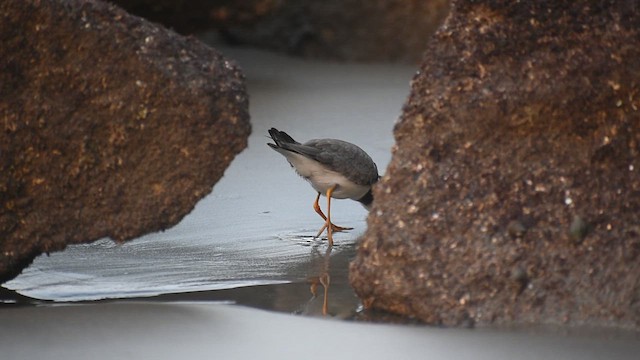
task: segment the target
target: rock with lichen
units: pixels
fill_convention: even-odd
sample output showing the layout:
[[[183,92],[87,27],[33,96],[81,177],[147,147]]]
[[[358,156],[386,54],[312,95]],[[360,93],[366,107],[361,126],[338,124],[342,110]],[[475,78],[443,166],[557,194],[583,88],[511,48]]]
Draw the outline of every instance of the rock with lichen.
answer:
[[[635,1],[579,2],[517,2],[502,0],[460,0],[430,43],[395,131],[396,144],[388,171],[374,191],[375,202],[356,258],[351,267],[351,282],[367,307],[418,317],[427,323],[451,325],[532,324],[583,324],[640,328],[640,62],[640,10]]]
[[[97,0],[8,0],[0,3],[0,198],[0,283],[14,277],[40,253],[62,250],[68,244],[88,242],[104,237],[122,241],[172,226],[191,211],[197,201],[210,192],[236,154],[245,147],[250,130],[247,97],[243,78],[238,67],[195,39],[186,38],[133,16],[114,6]]]

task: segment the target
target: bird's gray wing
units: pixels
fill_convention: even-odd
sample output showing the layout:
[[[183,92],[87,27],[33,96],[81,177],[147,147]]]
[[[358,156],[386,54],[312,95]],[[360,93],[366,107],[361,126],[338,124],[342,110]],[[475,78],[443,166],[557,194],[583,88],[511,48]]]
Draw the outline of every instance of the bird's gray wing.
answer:
[[[293,151],[297,152],[319,162],[334,171],[341,173],[350,180],[362,185],[370,185],[376,182],[379,177],[376,166],[372,159],[360,148],[353,144],[344,141],[333,139],[319,139],[315,140],[311,140],[303,144],[289,144]]]
[[[295,143],[283,143],[279,144],[281,148],[298,153],[305,156],[320,162],[324,164],[324,163],[316,158],[321,157],[321,149],[316,148],[305,144]]]

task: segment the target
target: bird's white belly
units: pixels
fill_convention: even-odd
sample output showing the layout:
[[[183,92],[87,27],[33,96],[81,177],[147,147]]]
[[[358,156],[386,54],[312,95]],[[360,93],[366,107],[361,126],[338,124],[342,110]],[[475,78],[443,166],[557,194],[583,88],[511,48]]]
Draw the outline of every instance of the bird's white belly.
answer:
[[[335,185],[338,185],[332,193],[332,197],[339,199],[349,198],[355,200],[362,198],[366,194],[369,189],[369,187],[357,185],[350,181],[340,174],[332,171],[321,171],[313,174],[307,179],[315,190],[325,195],[328,189]]]
[[[315,190],[325,195],[328,189],[335,185],[338,185],[332,194],[332,198],[342,199],[349,198],[355,200],[362,198],[369,190],[369,186],[358,185],[352,182],[342,175],[334,171],[327,169],[316,161],[295,153],[287,152],[285,155],[290,163],[296,170],[298,174],[308,180]]]

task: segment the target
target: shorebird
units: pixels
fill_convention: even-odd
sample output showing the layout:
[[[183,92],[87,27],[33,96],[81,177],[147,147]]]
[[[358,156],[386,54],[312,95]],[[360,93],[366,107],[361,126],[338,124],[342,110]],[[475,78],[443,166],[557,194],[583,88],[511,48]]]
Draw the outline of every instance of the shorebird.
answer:
[[[358,146],[345,141],[334,139],[315,139],[302,144],[296,141],[285,132],[272,128],[268,131],[270,136],[275,143],[268,143],[269,146],[284,156],[299,175],[308,181],[318,193],[312,208],[326,221],[315,237],[319,237],[326,228],[329,247],[333,246],[332,233],[352,229],[352,228],[337,226],[331,222],[331,198],[340,199],[348,198],[359,202],[369,211],[373,200],[372,186],[380,178],[376,165],[368,154]],[[327,215],[323,213],[319,205],[319,201],[321,194],[327,197]]]

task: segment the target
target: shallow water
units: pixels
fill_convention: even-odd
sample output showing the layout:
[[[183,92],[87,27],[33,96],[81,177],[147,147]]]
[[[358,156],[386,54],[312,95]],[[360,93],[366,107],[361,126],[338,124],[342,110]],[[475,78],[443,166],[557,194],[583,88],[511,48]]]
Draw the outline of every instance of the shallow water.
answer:
[[[302,143],[312,138],[339,138],[358,144],[369,153],[382,173],[390,158],[390,149],[393,143],[392,128],[407,94],[414,69],[410,66],[346,64],[303,61],[256,50],[226,49],[223,53],[239,62],[247,77],[253,132],[249,139],[249,147],[235,159],[211,194],[199,202],[194,210],[176,226],[164,232],[151,234],[121,245],[105,239],[86,245],[70,246],[66,251],[40,257],[18,277],[4,285],[26,296],[54,301],[72,301],[153,296],[170,293],[184,293],[183,300],[203,295],[186,293],[263,285],[256,292],[266,291],[265,285],[294,284],[299,286],[277,286],[273,289],[299,289],[301,303],[287,306],[284,311],[305,307],[308,300],[310,282],[316,281],[329,263],[333,263],[331,287],[334,297],[348,299],[345,306],[354,310],[357,304],[347,281],[347,265],[358,237],[365,230],[367,211],[359,204],[349,200],[332,201],[332,217],[337,224],[355,228],[351,231],[334,234],[336,245],[331,253],[335,260],[326,258],[326,241],[313,238],[323,221],[311,208],[316,193],[305,181],[297,176],[282,156],[268,147],[267,129],[273,126],[287,132]],[[324,209],[326,199],[320,202]],[[342,308],[335,313],[348,311]]]

